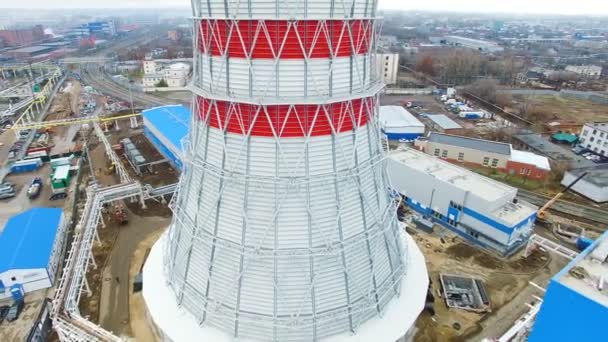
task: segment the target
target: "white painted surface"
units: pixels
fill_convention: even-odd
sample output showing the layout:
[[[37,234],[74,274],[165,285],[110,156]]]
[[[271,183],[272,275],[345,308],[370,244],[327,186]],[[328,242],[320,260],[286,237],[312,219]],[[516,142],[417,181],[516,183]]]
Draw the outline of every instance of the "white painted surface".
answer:
[[[352,62],[350,57],[330,59],[316,58],[308,61],[296,59],[288,59],[276,61],[272,59],[256,59],[249,61],[243,58],[233,58],[199,55],[198,60],[198,74],[194,81],[194,85],[210,93],[220,96],[247,97],[299,97],[303,96],[316,97],[325,97],[330,96],[345,96],[353,93],[366,91],[372,84],[372,78],[370,74],[370,61],[369,56],[361,55],[353,57]]]
[[[49,288],[51,285],[51,281],[47,273],[46,269],[15,269],[0,273],[0,280],[4,284],[5,292],[0,294],[0,298],[6,298],[11,296],[10,287],[15,284],[19,284],[23,285],[24,291],[26,293],[42,289]]]
[[[516,150],[512,149],[511,154],[511,160],[515,162],[529,164],[534,165],[538,168],[543,169],[549,171],[551,170],[550,164],[548,158],[531,152]]]
[[[424,124],[415,118],[411,113],[401,106],[381,106],[379,112],[379,119],[381,128],[387,133],[418,133],[423,134],[425,130]]]
[[[428,275],[423,255],[411,237],[402,231],[401,236],[406,252],[403,262],[406,266],[407,270],[401,284],[401,295],[395,298],[388,304],[382,317],[373,318],[360,326],[355,335],[348,333],[333,336],[322,340],[322,342],[394,342],[404,335],[414,324],[418,316],[424,307],[428,282]],[[176,342],[197,341],[229,342],[234,341],[233,337],[229,336],[214,328],[199,325],[195,317],[178,306],[173,292],[163,272],[163,249],[167,239],[166,232],[152,249],[143,270],[144,280],[143,295],[150,315],[159,329],[163,332],[166,338]],[[238,339],[242,342],[254,342],[254,340]]]

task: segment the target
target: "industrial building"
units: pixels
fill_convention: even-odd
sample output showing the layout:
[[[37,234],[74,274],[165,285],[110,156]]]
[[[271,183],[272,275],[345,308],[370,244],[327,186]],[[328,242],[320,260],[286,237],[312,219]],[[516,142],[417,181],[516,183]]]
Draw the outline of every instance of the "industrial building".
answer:
[[[57,269],[63,246],[65,225],[63,212],[61,208],[33,208],[11,217],[0,234],[0,298],[11,297],[11,288],[20,287],[26,293],[51,287],[54,282]]]
[[[33,58],[42,55],[48,54],[56,49],[53,47],[37,45],[38,46],[32,46],[15,49],[7,51],[6,54],[7,55],[17,59],[22,59]]]
[[[536,133],[528,132],[524,132],[522,133],[513,135],[513,146],[518,149],[523,150],[530,151],[547,157],[551,160],[558,161],[564,161],[569,163],[571,167],[576,168],[585,167],[595,165],[593,162],[575,154],[567,148],[564,148],[553,143],[541,135]]]
[[[575,73],[585,78],[594,79],[599,79],[602,74],[602,66],[592,65],[567,65],[564,70]]]
[[[376,57],[376,62],[379,74],[381,74],[383,82],[387,85],[393,85],[397,83],[397,80],[399,68],[399,54],[395,53],[378,53]]]
[[[440,42],[451,46],[463,47],[480,51],[486,53],[492,53],[501,52],[505,49],[499,45],[495,42],[464,37],[458,36],[447,36],[442,38]]]
[[[400,139],[413,140],[425,134],[425,125],[415,118],[411,113],[401,106],[381,106],[380,108],[379,115],[380,127],[389,140],[402,140]]]
[[[41,25],[37,25],[31,28],[7,29],[0,30],[0,46],[4,45],[9,47],[18,46],[23,46],[42,41],[45,37],[44,33],[44,29]]]
[[[468,166],[493,168],[500,172],[506,173],[510,175],[534,179],[545,179],[549,174],[551,170],[550,164],[548,158],[526,151],[514,150],[510,144],[500,142],[446,134],[431,132],[428,137],[416,140],[415,144],[417,148],[426,153],[450,162]]]
[[[143,64],[144,74],[142,81],[144,88],[154,88],[162,80],[164,80],[169,88],[180,88],[186,85],[192,67],[188,64],[179,62],[164,66],[151,59],[146,59]]]
[[[603,156],[608,158],[608,122],[595,122],[591,123],[587,123],[583,126],[578,143],[578,144]]]
[[[561,182],[562,185],[567,186],[584,173],[587,173],[585,177],[577,182],[570,190],[573,191],[581,195],[598,203],[608,202],[608,165],[607,164],[584,168],[573,169],[565,172],[564,176]]]
[[[430,128],[443,133],[456,135],[461,134],[464,130],[464,128],[456,122],[443,114],[429,114],[425,116],[430,120]]]
[[[469,241],[503,255],[510,255],[526,243],[532,232],[537,210],[530,204],[516,200],[517,189],[493,180],[413,149],[392,152],[388,161],[387,169],[394,190],[402,194],[408,206],[428,219],[454,232]]]
[[[384,88],[375,66],[375,2],[309,0],[306,7],[298,0],[250,0],[245,11],[238,3],[208,0],[193,3],[194,43],[193,116],[172,224],[151,250],[143,269],[143,295],[150,319],[159,340],[184,341],[248,341],[333,342],[366,341],[393,342],[411,333],[415,320],[424,307],[429,278],[423,256],[413,240],[400,226],[384,166],[383,146],[376,116],[378,112],[377,94]]]
[[[66,35],[67,37],[74,38],[82,38],[87,37],[93,35],[99,35],[101,34],[109,36],[114,36],[116,33],[116,26],[113,20],[106,20],[104,21],[95,21],[82,24],[71,29]]]
[[[608,233],[604,233],[601,237],[588,247],[551,279],[548,286],[531,332],[528,338],[528,342],[563,341],[606,341],[606,329],[604,322],[608,322]]]
[[[142,113],[144,120],[144,133],[147,138],[157,149],[174,167],[181,170],[183,167],[183,139],[187,136],[190,125],[191,115],[191,111],[186,107],[182,105],[172,105],[157,107],[145,110]]]

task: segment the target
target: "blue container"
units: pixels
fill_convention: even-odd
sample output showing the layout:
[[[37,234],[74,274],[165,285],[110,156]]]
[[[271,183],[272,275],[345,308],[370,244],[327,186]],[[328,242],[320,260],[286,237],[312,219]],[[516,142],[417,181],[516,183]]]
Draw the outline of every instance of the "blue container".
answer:
[[[11,168],[11,173],[18,173],[31,172],[36,170],[40,167],[39,165],[35,163],[30,163],[32,164],[27,164],[13,165]]]
[[[24,291],[23,286],[20,284],[13,284],[10,289],[11,295],[15,302],[23,301],[24,295],[25,294]]]
[[[583,251],[587,248],[592,244],[593,244],[594,240],[589,238],[583,237],[579,237],[576,241],[576,246],[579,251]]]

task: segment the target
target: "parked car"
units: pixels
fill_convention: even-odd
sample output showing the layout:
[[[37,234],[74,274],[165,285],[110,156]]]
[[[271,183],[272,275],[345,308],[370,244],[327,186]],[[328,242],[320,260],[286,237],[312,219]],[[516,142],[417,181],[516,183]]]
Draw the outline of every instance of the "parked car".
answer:
[[[11,322],[17,320],[23,308],[24,304],[22,300],[21,300],[14,302],[11,306],[6,317],[7,321]]]
[[[1,186],[0,187],[0,193],[10,192],[14,192],[14,187],[10,185],[3,185]]]
[[[50,196],[49,200],[53,201],[56,200],[63,199],[67,197],[67,194],[65,193],[58,193],[56,194],[52,194],[54,195]]]
[[[38,197],[41,192],[43,184],[42,179],[39,177],[35,177],[32,181],[27,191],[28,198],[30,199],[34,199]]]
[[[6,305],[7,306],[1,306],[0,309],[0,323],[2,323],[6,317],[10,308],[10,307]]]
[[[0,200],[2,200],[12,198],[16,196],[15,192],[3,192],[5,193],[0,193]]]

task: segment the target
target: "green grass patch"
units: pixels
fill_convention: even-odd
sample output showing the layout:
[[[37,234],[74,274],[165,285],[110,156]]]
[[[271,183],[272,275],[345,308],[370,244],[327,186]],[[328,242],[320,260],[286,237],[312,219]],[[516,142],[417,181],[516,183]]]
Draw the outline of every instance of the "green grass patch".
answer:
[[[546,183],[547,182],[534,179],[528,179],[524,177],[521,177],[500,172],[496,169],[480,167],[464,166],[468,169],[474,172],[485,176],[492,179],[509,185],[514,187],[519,188],[530,191],[533,191],[545,189]]]

